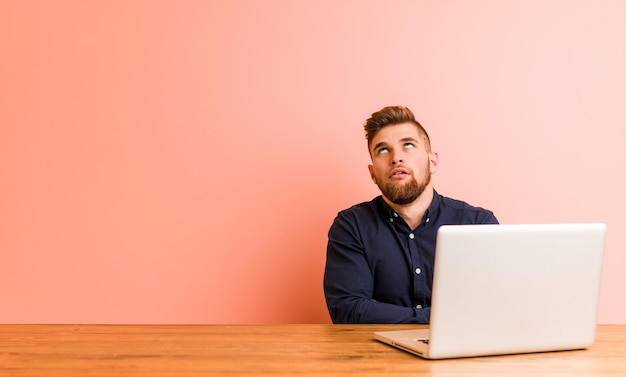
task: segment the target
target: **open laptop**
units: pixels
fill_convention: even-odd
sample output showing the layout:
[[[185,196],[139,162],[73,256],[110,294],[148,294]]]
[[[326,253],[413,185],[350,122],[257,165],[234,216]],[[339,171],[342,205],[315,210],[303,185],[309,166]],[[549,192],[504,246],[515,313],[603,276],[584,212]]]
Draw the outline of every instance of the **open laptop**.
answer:
[[[375,339],[428,359],[452,358],[578,349],[588,348],[595,340],[596,320],[606,229],[606,224],[543,224],[483,225],[448,225],[440,227],[437,236],[431,313],[429,329],[385,331],[375,333]]]

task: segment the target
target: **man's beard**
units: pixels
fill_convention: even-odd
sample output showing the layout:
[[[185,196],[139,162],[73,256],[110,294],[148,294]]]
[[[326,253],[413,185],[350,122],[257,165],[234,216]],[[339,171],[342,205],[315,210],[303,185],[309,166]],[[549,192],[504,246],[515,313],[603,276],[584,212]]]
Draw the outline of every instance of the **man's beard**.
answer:
[[[388,181],[381,183],[377,182],[377,185],[384,196],[394,204],[403,205],[411,203],[417,199],[424,191],[430,182],[431,178],[430,170],[425,172],[422,182],[418,183],[414,177],[411,177],[410,181],[403,185],[399,185],[393,184]]]

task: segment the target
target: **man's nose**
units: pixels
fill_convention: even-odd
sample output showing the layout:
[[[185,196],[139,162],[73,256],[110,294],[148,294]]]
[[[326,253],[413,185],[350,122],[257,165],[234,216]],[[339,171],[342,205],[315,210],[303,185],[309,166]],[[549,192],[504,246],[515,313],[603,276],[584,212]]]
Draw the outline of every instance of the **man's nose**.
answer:
[[[402,154],[398,152],[394,152],[392,156],[392,164],[395,165],[403,162],[403,158]]]

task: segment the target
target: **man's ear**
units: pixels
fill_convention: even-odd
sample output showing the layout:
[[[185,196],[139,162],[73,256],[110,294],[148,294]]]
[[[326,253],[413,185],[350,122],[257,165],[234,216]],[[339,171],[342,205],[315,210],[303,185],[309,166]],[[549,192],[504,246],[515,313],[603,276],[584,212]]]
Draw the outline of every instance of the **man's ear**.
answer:
[[[431,174],[436,173],[438,166],[439,160],[438,153],[436,152],[430,152],[429,154],[429,158],[430,168]]]
[[[373,165],[368,165],[368,169],[370,173],[370,176],[373,182],[376,184],[376,180],[373,168]]]

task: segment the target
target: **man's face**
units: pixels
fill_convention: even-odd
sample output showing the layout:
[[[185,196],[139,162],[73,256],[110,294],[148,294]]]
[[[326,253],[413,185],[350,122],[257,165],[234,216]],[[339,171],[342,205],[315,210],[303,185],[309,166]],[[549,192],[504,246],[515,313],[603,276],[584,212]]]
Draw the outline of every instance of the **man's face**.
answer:
[[[431,174],[435,172],[438,161],[438,154],[430,152],[430,146],[427,140],[418,130],[416,126],[410,123],[399,124],[387,126],[381,129],[372,140],[370,147],[370,152],[372,164],[368,166],[373,182],[377,184],[383,195],[390,201],[396,204],[409,204],[417,199],[431,183]]]

